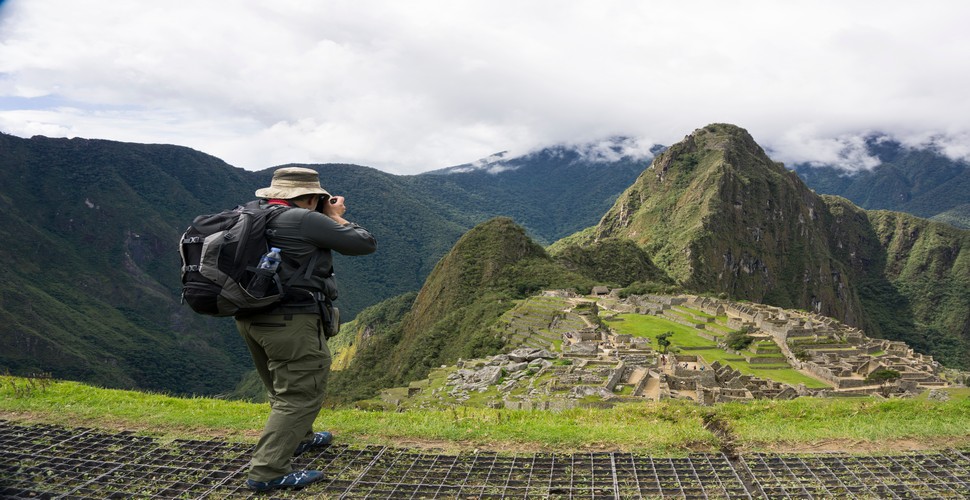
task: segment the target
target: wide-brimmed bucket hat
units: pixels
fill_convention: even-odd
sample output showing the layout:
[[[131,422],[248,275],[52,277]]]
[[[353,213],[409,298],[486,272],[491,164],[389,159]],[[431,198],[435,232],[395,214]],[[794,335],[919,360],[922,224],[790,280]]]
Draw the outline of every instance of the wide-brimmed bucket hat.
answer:
[[[273,175],[271,186],[257,190],[254,195],[259,198],[270,199],[290,199],[309,194],[319,194],[325,197],[330,197],[329,193],[320,185],[318,172],[309,168],[297,167],[285,167],[276,170]]]

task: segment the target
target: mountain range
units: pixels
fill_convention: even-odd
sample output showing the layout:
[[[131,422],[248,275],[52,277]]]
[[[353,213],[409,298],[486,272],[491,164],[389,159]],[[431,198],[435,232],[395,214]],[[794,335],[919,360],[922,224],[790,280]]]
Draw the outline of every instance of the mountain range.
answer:
[[[851,172],[832,166],[804,164],[794,164],[794,170],[808,185],[819,193],[838,195],[848,199],[861,208],[900,211],[970,230],[970,164],[965,160],[952,160],[935,148],[908,148],[893,139],[881,134],[873,134],[865,137],[866,153],[878,161],[877,165],[871,169]]]
[[[345,369],[334,374],[333,398],[344,401],[372,397],[379,388],[403,385],[426,375],[433,367],[498,352],[504,347],[493,327],[499,316],[520,300],[543,289],[568,288],[587,294],[594,284],[604,284],[630,292],[681,290],[816,312],[864,329],[870,335],[904,341],[952,366],[970,367],[970,232],[898,212],[863,210],[841,197],[815,194],[795,173],[772,161],[746,131],[733,125],[713,124],[698,130],[659,154],[596,224],[556,242],[545,251],[509,219],[494,219],[471,229],[437,265],[417,294],[367,309],[353,326],[353,360],[340,360]]]
[[[379,251],[371,256],[336,260],[342,308],[355,320],[341,337],[353,337],[353,354],[333,384],[351,398],[424,375],[427,368],[462,357],[492,353],[503,348],[487,326],[516,300],[547,287],[587,289],[598,284],[644,290],[690,290],[813,310],[868,329],[872,335],[901,339],[953,366],[968,367],[968,312],[967,232],[900,213],[863,210],[842,198],[815,195],[796,174],[771,161],[745,131],[731,125],[710,125],[669,148],[655,148],[653,162],[622,154],[619,144],[609,159],[589,157],[581,147],[557,146],[512,159],[502,156],[416,176],[397,176],[356,165],[313,165],[330,191],[347,196],[350,218],[371,230],[379,239]],[[201,152],[181,147],[80,139],[20,138],[0,134],[0,234],[4,239],[0,292],[0,367],[15,373],[43,372],[113,387],[129,387],[186,394],[227,394],[251,367],[231,321],[198,317],[179,304],[177,237],[195,215],[217,211],[251,199],[256,189],[269,185],[273,169],[250,173]]]

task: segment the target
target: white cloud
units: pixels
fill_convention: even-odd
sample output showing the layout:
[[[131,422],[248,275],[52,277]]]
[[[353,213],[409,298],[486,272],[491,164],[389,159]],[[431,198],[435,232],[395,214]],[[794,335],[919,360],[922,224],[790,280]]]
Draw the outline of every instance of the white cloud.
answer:
[[[244,168],[259,169],[290,162],[352,162],[403,174],[465,163],[499,151],[527,151],[548,144],[598,141],[615,136],[638,137],[640,144],[670,144],[709,122],[726,122],[743,126],[781,161],[823,161],[839,157],[849,168],[866,168],[870,161],[857,153],[859,135],[876,130],[912,142],[929,137],[949,154],[966,157],[970,122],[970,69],[962,62],[970,51],[970,3],[953,0],[923,4],[893,0],[787,2],[711,0],[663,3],[634,0],[582,0],[574,2],[491,0],[332,1],[180,0],[153,4],[99,0],[8,0],[0,5],[0,131],[22,135],[73,136],[188,145]]]
[[[847,134],[834,137],[821,137],[818,131],[805,126],[789,130],[785,135],[773,141],[775,150],[769,151],[769,155],[774,159],[782,161],[790,166],[797,163],[807,163],[817,165],[832,165],[851,172],[871,169],[881,164],[879,159],[869,155],[864,138],[871,133],[859,134]]]
[[[636,159],[652,158],[653,154],[650,149],[656,144],[644,141],[638,138],[616,138],[586,143],[579,146],[578,151],[584,160],[596,162],[610,162],[617,161],[625,157]]]

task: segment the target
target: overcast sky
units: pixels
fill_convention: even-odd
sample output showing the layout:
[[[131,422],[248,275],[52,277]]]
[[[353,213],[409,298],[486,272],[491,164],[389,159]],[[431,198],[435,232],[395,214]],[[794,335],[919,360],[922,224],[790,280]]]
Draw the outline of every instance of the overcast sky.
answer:
[[[562,1],[171,0],[162,2],[99,0],[0,0],[0,131],[19,136],[79,137],[184,145],[218,157],[235,166],[256,170],[293,162],[351,162],[403,175],[466,163],[506,149],[515,154],[558,143],[592,142],[616,135],[636,137],[642,145],[674,143],[696,129],[717,121],[746,128],[774,159],[787,162],[818,161],[858,168],[873,165],[858,149],[860,135],[879,130],[910,145],[934,144],[953,157],[970,158],[970,1],[713,1],[582,0]]]

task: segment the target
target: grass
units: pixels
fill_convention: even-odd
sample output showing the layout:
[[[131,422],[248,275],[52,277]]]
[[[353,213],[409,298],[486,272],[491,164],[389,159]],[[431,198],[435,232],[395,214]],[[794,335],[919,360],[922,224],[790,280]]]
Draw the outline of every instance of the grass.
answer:
[[[690,404],[628,405],[615,409],[573,409],[560,412],[484,409],[463,407],[446,410],[410,410],[403,412],[366,411],[353,409],[324,409],[316,422],[318,427],[329,429],[344,443],[389,445],[426,442],[440,448],[477,448],[550,450],[563,451],[605,448],[652,453],[675,453],[716,446],[716,439],[702,424],[703,409]],[[179,398],[158,394],[98,388],[75,382],[53,381],[44,388],[22,393],[14,390],[11,384],[23,384],[22,379],[0,375],[0,417],[15,420],[42,422],[60,425],[130,430],[171,439],[184,438],[206,439],[218,437],[236,441],[255,442],[269,412],[269,405],[207,398]]]
[[[806,388],[814,389],[827,388],[831,387],[830,385],[790,368],[784,369],[766,369],[752,368],[750,364],[746,370],[739,370],[745,373],[749,373],[755,376],[765,379],[773,380],[795,386],[799,384],[805,384]]]
[[[817,442],[828,440],[837,440],[861,443],[874,443],[903,440],[918,442],[940,441],[944,446],[966,446],[970,440],[970,397],[965,393],[945,402],[938,402],[916,399],[879,400],[875,399],[800,398],[788,401],[761,400],[747,403],[727,403],[718,407],[719,416],[728,422],[735,437],[745,448],[757,448],[768,443]]]
[[[459,408],[443,410],[410,410],[402,412],[378,412],[347,409],[323,410],[316,425],[333,431],[339,441],[350,445],[431,446],[445,450],[493,449],[499,451],[575,451],[610,450],[673,455],[719,449],[723,438],[705,429],[704,419],[716,418],[731,435],[734,444],[747,451],[811,448],[821,442],[840,442],[845,451],[871,451],[875,449],[946,448],[970,446],[970,390],[951,390],[951,400],[943,402],[920,399],[877,400],[868,398],[838,399],[801,398],[789,401],[754,401],[705,407],[678,400],[620,405],[612,409],[573,409],[560,412]],[[73,427],[92,427],[111,430],[131,430],[162,439],[221,439],[255,442],[269,412],[268,405],[207,398],[178,398],[157,394],[98,388],[74,382],[54,381],[32,390],[22,390],[24,379],[0,376],[0,418],[24,422],[41,422]]]
[[[725,334],[730,333],[734,330],[724,325],[725,324],[714,322],[716,323],[708,323],[704,326],[713,334],[719,334],[718,331]]]
[[[970,388],[963,387],[965,388],[955,388],[939,389],[949,394],[951,398],[970,398]],[[917,397],[924,400],[928,398],[929,392],[930,391],[926,391]]]
[[[630,334],[636,336],[653,338],[662,333],[669,331],[675,333],[670,339],[673,345],[690,347],[711,346],[716,345],[712,341],[699,337],[694,333],[695,329],[675,322],[668,319],[655,316],[636,314],[622,314],[611,320],[605,320],[607,324],[621,334]]]
[[[715,316],[702,311],[697,309],[690,308],[683,306],[677,306],[671,309],[676,310],[680,310],[689,313],[694,316],[698,317],[707,318],[715,318]]]

